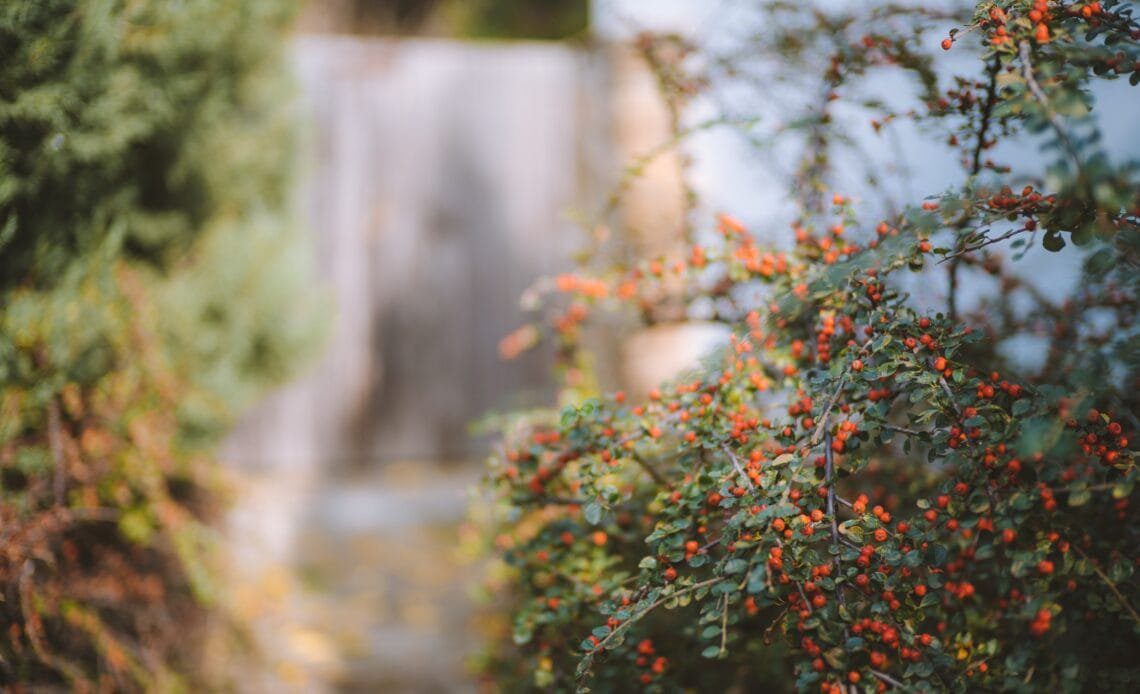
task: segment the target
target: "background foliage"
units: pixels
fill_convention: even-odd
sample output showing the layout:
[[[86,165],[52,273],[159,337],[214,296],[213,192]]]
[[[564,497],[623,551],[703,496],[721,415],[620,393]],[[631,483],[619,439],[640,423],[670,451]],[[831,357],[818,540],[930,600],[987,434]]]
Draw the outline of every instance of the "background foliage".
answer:
[[[198,656],[207,611],[219,596],[211,578],[209,521],[219,507],[217,472],[209,451],[236,412],[264,387],[282,377],[312,340],[311,301],[300,292],[304,269],[288,206],[295,151],[290,92],[282,62],[284,31],[293,11],[292,2],[39,0],[3,3],[0,12],[0,542],[0,682],[37,687],[63,684],[76,689],[174,689],[209,679]]]
[[[1140,648],[1136,568],[1140,539],[1135,514],[1140,275],[1140,200],[1135,161],[1101,140],[1100,113],[1088,87],[1100,78],[1140,81],[1140,32],[1132,4],[1010,0],[972,4],[958,14],[896,4],[826,11],[800,3],[772,2],[759,5],[762,28],[743,60],[763,56],[803,85],[806,108],[773,136],[790,139],[802,152],[792,188],[798,209],[788,232],[756,235],[726,215],[679,254],[610,266],[596,253],[590,271],[550,281],[543,319],[504,340],[507,354],[527,347],[539,331],[560,344],[567,387],[559,409],[521,414],[505,427],[502,449],[492,458],[488,485],[499,502],[488,545],[503,562],[490,585],[512,628],[480,661],[489,681],[502,688],[704,690],[1132,691],[1140,678],[1130,654]],[[619,392],[591,393],[580,336],[594,318],[616,313],[644,321],[663,305],[706,301],[734,332],[730,346],[641,400]],[[905,121],[961,152],[961,183],[891,212],[836,190],[835,152],[853,144],[838,109],[865,114],[877,134]],[[1043,246],[1079,268],[1076,290],[1062,302],[1053,301],[1017,270],[1016,259]],[[900,70],[914,79],[913,106],[899,111],[863,94],[869,77]],[[662,84],[701,84],[706,66],[734,73],[715,60],[672,63]],[[939,58],[947,51],[972,51],[972,69],[948,75]],[[916,301],[906,288],[936,283],[946,289],[939,306]],[[1037,338],[1042,359],[998,346],[1015,335]],[[993,287],[968,307],[958,301],[964,285]],[[1041,145],[1047,165],[1027,168],[1025,147]]]

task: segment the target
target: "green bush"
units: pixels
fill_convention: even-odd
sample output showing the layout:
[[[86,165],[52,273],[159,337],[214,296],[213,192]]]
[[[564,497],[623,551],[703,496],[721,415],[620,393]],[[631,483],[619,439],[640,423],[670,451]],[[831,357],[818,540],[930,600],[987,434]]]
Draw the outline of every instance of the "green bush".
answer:
[[[808,114],[787,114],[781,134],[806,147],[792,189],[798,215],[759,237],[728,215],[679,254],[561,276],[547,285],[545,333],[559,344],[566,387],[558,407],[512,419],[490,464],[488,487],[498,501],[488,544],[501,562],[494,587],[509,625],[478,663],[490,684],[502,690],[599,691],[1137,691],[1140,641],[1136,446],[1140,384],[1140,195],[1136,163],[1102,139],[1091,84],[1103,78],[1140,82],[1140,30],[1129,2],[978,1],[959,17],[917,6],[845,4],[846,10],[817,11],[797,2],[764,2],[758,56],[779,67],[779,78],[815,83]],[[592,392],[580,336],[597,314],[653,316],[657,307],[709,304],[734,336],[702,365],[649,393]],[[836,149],[848,142],[841,111],[865,116],[876,133],[910,120],[960,154],[965,168],[957,185],[881,217],[870,202],[837,188]],[[1008,261],[1042,246],[1068,261],[1080,282],[1063,302],[1051,298]],[[861,99],[868,77],[901,70],[916,77],[919,98],[912,108],[890,112],[881,100]],[[1016,336],[1041,338],[1043,366],[999,344]],[[970,69],[946,77],[942,50],[968,51]],[[539,328],[531,325],[503,341],[507,354],[531,345]],[[957,301],[968,282],[993,289],[967,311]],[[1026,166],[1025,145],[1043,143],[1047,166]],[[920,283],[939,300],[923,302],[906,291]]]
[[[205,680],[196,644],[218,592],[211,580],[209,521],[219,508],[216,464],[209,453],[238,410],[265,387],[281,379],[311,343],[312,314],[301,286],[305,269],[289,205],[296,149],[284,39],[293,3],[256,0],[17,0],[0,6],[0,536],[4,536],[0,556],[0,683],[38,686],[64,684],[79,689],[169,689]]]

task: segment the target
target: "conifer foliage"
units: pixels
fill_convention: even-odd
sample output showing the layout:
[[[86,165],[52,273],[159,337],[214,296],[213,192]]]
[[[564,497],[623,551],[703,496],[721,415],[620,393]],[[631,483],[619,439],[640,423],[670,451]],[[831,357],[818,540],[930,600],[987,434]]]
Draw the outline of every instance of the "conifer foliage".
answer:
[[[168,690],[203,681],[196,643],[218,591],[211,578],[209,522],[219,508],[216,464],[209,451],[238,409],[266,386],[283,376],[307,344],[311,325],[298,289],[303,270],[287,207],[294,153],[288,83],[282,53],[291,4],[256,0],[17,0],[0,4],[0,625],[0,683],[32,688],[62,686],[79,690]]]

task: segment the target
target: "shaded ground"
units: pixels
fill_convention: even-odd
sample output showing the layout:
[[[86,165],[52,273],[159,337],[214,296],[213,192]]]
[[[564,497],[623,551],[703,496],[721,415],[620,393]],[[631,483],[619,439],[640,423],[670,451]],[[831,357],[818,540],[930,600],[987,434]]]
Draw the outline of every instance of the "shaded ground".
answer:
[[[481,466],[442,467],[425,464],[389,465],[384,471],[332,482],[316,497],[310,523],[302,530],[298,555],[298,576],[306,590],[306,626],[338,659],[331,680],[339,691],[455,692],[473,689],[462,663],[474,644],[470,595],[476,576],[459,551],[457,529],[465,514],[469,489],[477,480]]]

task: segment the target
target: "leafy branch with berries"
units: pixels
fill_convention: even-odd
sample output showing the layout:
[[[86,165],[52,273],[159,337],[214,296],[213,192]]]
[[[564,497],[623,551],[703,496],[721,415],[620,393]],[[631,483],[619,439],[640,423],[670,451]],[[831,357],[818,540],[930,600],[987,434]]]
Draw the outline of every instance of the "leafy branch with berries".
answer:
[[[891,6],[888,27],[911,27],[893,39],[880,8],[831,15],[780,2],[763,5],[767,16],[800,18],[771,23],[779,58],[804,67],[815,52],[824,110],[799,123],[805,159],[791,188],[800,205],[789,232],[754,233],[728,214],[682,253],[568,274],[550,282],[542,305],[548,317],[506,338],[503,351],[513,354],[545,337],[557,344],[565,386],[560,409],[522,412],[505,427],[486,482],[497,502],[487,544],[504,567],[495,580],[512,628],[479,661],[484,676],[503,689],[597,690],[948,691],[1125,691],[1140,675],[1132,655],[1140,651],[1140,533],[1135,514],[1137,401],[1140,390],[1140,335],[1135,318],[1140,292],[1140,197],[1135,164],[1106,153],[1089,87],[1093,80],[1140,75],[1139,28],[1129,3],[978,2],[940,48],[976,51],[977,75],[947,77],[938,71],[939,37],[951,17]],[[873,64],[917,74],[924,107],[875,117],[875,132],[908,118],[962,152],[961,185],[877,219],[860,198],[834,192],[832,109]],[[713,297],[732,338],[701,365],[646,394],[593,391],[582,336],[598,317],[654,314],[647,307]],[[1078,288],[1058,304],[1006,259],[1042,245],[1078,267]],[[1041,141],[1052,160],[1045,171],[1018,172],[990,158],[998,139]],[[907,292],[917,283],[946,286],[945,302],[931,307]],[[1015,336],[1035,337],[1039,360],[1002,346]],[[959,295],[964,285],[997,287],[968,306]]]

